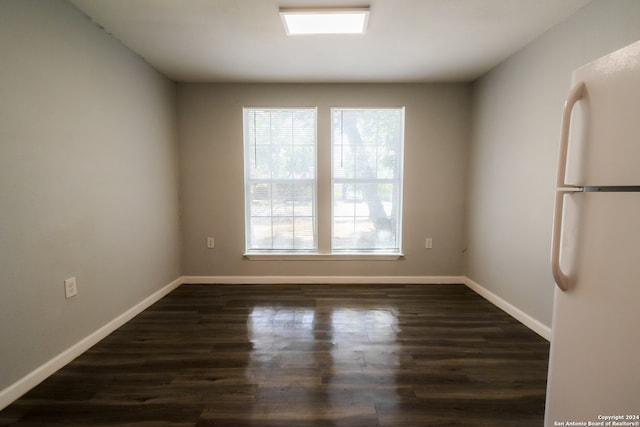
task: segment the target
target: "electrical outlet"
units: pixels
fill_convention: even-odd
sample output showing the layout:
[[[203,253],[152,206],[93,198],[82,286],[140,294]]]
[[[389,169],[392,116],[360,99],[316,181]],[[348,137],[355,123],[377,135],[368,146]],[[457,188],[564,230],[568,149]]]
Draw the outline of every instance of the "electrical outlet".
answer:
[[[426,238],[425,241],[425,248],[428,249],[432,249],[433,245],[432,238]]]
[[[67,299],[73,297],[77,295],[77,285],[75,276],[70,278],[65,280],[64,282],[65,292],[65,296]]]
[[[213,237],[208,237],[207,240],[207,248],[214,248],[215,246],[215,242]]]

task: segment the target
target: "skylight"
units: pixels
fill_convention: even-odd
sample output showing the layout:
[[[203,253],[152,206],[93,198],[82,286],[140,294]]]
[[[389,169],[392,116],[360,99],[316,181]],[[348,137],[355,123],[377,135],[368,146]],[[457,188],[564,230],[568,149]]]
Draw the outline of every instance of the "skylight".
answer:
[[[287,8],[279,10],[287,35],[339,34],[365,34],[369,13],[369,8],[342,8],[300,9],[294,9]]]

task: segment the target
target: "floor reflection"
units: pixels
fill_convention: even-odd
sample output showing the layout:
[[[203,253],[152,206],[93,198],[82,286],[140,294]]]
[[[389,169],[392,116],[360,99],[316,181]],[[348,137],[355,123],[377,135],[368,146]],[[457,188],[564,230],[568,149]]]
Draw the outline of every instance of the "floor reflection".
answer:
[[[372,308],[337,308],[331,312],[331,355],[332,365],[327,382],[330,406],[344,405],[345,401],[359,404],[380,401],[384,401],[386,405],[394,405],[399,401],[396,389],[396,371],[399,367],[399,354],[400,346],[396,342],[398,323],[396,315],[391,310]],[[358,384],[355,388],[351,384]]]
[[[312,308],[296,307],[257,306],[252,309],[247,320],[248,338],[252,346],[246,371],[247,379],[258,386],[251,410],[253,420],[276,421],[300,420],[300,408],[304,407],[309,420],[323,420],[337,426],[342,425],[340,420],[347,420],[353,417],[376,419],[375,401],[384,401],[387,406],[395,404],[398,400],[396,388],[396,371],[400,365],[399,355],[400,345],[396,342],[398,327],[397,313],[391,308],[368,307],[357,304],[338,308],[333,304],[325,306],[320,305]]]
[[[316,340],[314,335],[315,313],[313,309],[302,308],[268,307],[257,306],[252,309],[247,321],[248,337],[253,349],[250,354],[247,369],[247,379],[258,386],[251,410],[252,418],[258,426],[259,422],[273,422],[299,419],[300,415],[299,408],[304,407],[310,419],[318,419],[318,406],[316,402],[319,396],[311,394],[321,383],[320,376],[313,373],[321,368],[314,351]]]

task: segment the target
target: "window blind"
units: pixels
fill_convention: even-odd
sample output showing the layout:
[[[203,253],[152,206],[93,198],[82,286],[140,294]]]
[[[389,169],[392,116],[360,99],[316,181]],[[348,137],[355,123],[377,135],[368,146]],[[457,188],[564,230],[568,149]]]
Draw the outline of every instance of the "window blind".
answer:
[[[244,118],[245,196],[246,228],[246,252],[290,251],[317,251],[316,193],[317,189],[316,176],[316,108],[245,108],[243,112]]]

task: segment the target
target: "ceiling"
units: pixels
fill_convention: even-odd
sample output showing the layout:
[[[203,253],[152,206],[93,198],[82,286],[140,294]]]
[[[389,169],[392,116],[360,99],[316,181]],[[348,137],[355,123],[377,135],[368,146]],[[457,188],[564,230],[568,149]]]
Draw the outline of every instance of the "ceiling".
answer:
[[[592,0],[69,0],[99,25],[165,75],[176,81],[197,82],[453,82],[474,80],[537,37],[575,12]],[[371,5],[367,35],[286,36],[278,11],[280,7],[337,7]]]

